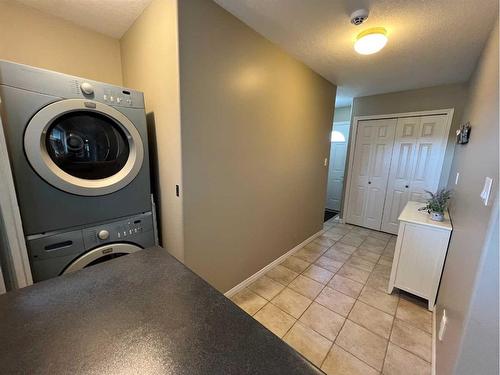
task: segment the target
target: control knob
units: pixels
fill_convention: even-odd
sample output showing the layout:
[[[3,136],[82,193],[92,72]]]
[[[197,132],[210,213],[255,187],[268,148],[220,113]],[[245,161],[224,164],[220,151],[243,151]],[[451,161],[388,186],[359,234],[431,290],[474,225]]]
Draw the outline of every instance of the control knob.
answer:
[[[94,89],[92,85],[91,84],[87,82],[83,82],[82,84],[81,82],[80,88],[83,93],[87,95],[90,95],[94,93]]]
[[[109,238],[109,232],[106,230],[100,230],[98,233],[98,235],[99,239],[104,240],[105,240]]]

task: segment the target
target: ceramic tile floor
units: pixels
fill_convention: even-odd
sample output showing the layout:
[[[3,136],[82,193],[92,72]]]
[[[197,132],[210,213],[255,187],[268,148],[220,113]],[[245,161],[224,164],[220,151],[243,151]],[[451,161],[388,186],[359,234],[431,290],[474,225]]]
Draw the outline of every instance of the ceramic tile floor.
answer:
[[[391,295],[386,294],[392,262],[396,237],[383,233],[340,223],[336,218],[325,223],[326,232],[231,298],[237,304],[245,311],[328,374],[345,375],[369,375],[373,374],[396,375],[423,375],[431,373],[431,347],[432,315],[425,307],[425,302],[396,291]]]

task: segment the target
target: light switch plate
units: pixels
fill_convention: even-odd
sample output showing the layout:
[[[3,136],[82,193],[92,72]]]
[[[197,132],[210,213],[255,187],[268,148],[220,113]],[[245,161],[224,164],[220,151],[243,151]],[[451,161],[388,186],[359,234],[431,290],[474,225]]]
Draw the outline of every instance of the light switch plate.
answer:
[[[483,201],[485,206],[489,205],[488,204],[489,198],[491,191],[493,180],[491,177],[486,177],[485,180],[482,192],[481,192],[480,196]]]

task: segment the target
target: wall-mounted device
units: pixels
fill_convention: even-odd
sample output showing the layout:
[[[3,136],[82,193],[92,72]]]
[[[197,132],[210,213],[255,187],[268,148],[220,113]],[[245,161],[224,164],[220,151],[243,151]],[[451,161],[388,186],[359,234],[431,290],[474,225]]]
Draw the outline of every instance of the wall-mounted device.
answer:
[[[460,128],[456,131],[457,139],[457,143],[460,144],[467,144],[469,141],[471,131],[471,127],[470,122],[468,122],[460,126]]]

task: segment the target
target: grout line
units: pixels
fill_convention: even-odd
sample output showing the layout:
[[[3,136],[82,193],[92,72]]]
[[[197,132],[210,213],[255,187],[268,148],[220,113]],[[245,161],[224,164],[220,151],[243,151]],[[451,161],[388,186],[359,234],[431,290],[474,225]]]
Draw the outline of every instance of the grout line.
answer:
[[[387,355],[389,344],[392,343],[391,339],[394,326],[396,319],[396,315],[398,307],[399,309],[400,299],[398,299],[398,301],[395,313],[393,319],[390,332],[386,349],[382,365],[382,372],[384,368]]]

